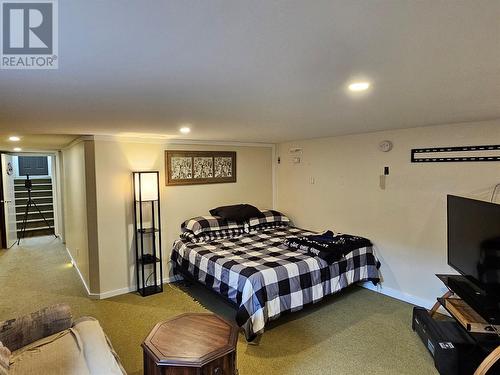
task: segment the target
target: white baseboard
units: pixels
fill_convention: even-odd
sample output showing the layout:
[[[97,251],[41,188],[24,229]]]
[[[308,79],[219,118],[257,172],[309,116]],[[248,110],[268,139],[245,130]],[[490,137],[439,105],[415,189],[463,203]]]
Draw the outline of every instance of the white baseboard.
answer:
[[[75,268],[84,286],[89,297],[93,299],[99,299],[99,294],[93,293],[91,293],[89,288],[79,269],[77,264],[68,248],[66,247],[65,247],[68,254],[70,258],[72,266]]]
[[[136,285],[132,285],[132,286],[127,287],[109,291],[103,292],[98,295],[98,299],[105,299],[124,294],[135,292],[137,291],[137,287]],[[163,283],[166,284],[166,283],[170,283],[181,280],[181,277],[177,276],[173,276],[171,277],[167,277],[163,279]]]
[[[386,287],[380,284],[374,286],[372,282],[366,282],[359,285],[365,288],[376,292],[411,304],[429,309],[434,305],[435,301],[433,301],[414,296],[392,288]]]
[[[79,269],[77,264],[70,252],[66,246],[66,250],[70,258],[71,263],[76,270],[83,284],[89,298],[94,299],[105,299],[124,294],[135,292],[137,289],[136,285],[134,285],[127,287],[100,293],[91,293],[89,288]],[[179,276],[174,276],[170,277],[163,278],[163,283],[169,283],[181,280],[183,278]]]
[[[130,293],[136,291],[136,287],[134,286],[130,286],[132,287],[127,287],[119,289],[109,291],[105,292],[99,294],[99,299],[105,299],[124,294]]]

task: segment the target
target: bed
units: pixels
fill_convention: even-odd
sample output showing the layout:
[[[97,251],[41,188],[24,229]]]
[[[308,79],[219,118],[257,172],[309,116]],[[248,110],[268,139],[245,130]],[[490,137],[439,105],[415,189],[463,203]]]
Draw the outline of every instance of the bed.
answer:
[[[290,226],[257,230],[236,236],[195,243],[181,238],[174,243],[171,259],[175,273],[186,275],[217,293],[237,307],[236,322],[244,332],[247,340],[251,341],[263,333],[267,322],[278,318],[281,314],[302,309],[305,305],[321,301],[325,296],[333,294],[355,283],[364,281],[379,282],[379,263],[371,246],[360,248],[349,253],[339,261],[330,265],[320,258],[286,248],[282,244],[287,237],[316,234],[309,231]]]

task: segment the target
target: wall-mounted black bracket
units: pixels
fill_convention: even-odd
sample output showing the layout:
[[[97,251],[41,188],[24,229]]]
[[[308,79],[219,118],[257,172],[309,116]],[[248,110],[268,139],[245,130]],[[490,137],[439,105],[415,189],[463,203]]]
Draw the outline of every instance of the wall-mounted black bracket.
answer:
[[[479,146],[465,146],[443,147],[439,147],[419,148],[411,150],[411,162],[414,163],[450,162],[487,162],[500,161],[500,145],[483,145]],[[464,153],[469,154],[465,156]]]

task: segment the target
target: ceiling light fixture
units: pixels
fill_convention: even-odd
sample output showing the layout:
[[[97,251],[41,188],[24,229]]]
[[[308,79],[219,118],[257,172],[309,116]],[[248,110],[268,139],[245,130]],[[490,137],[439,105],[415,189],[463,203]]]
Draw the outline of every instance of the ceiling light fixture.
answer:
[[[11,136],[7,139],[9,139],[9,141],[16,142],[20,141],[20,137],[16,136]]]
[[[15,152],[20,152],[23,150],[19,147],[16,147],[12,150]]]
[[[369,82],[365,81],[361,81],[359,82],[354,82],[349,84],[348,87],[350,91],[357,92],[364,91],[370,88],[371,84]]]
[[[190,127],[184,126],[180,128],[179,131],[183,134],[189,134],[191,131]]]

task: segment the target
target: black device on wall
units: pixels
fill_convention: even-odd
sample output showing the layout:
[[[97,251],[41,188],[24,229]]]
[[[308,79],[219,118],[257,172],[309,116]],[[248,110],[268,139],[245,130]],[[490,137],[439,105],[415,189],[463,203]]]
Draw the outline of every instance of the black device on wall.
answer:
[[[463,276],[450,279],[450,287],[456,293],[488,321],[496,324],[500,323],[500,208],[499,204],[461,197],[448,195],[447,199],[448,233],[448,264],[456,270]]]
[[[136,249],[136,270],[137,290],[142,296],[146,296],[162,292],[163,290],[163,277],[161,243],[161,221],[159,171],[151,172],[133,172],[134,190],[134,214],[135,218],[134,225],[134,230]]]

